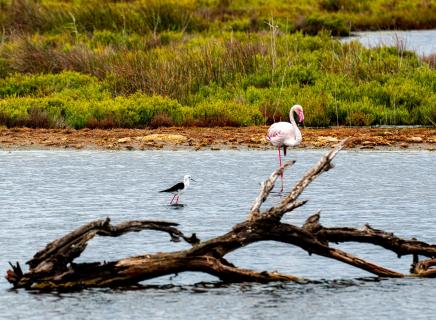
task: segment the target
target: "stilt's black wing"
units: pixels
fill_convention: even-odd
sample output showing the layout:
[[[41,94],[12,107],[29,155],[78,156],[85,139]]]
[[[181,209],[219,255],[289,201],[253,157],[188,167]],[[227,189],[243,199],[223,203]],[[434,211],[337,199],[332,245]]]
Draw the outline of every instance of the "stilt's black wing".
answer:
[[[184,184],[185,183],[181,182],[167,189],[160,191],[158,192],[177,192],[177,191],[182,189],[184,188]]]

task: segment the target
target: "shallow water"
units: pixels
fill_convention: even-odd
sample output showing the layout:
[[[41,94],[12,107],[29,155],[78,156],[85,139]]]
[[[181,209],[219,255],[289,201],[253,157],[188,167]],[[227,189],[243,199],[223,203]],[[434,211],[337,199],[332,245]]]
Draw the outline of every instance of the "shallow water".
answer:
[[[376,31],[354,32],[352,36],[343,38],[340,41],[347,42],[357,40],[367,47],[388,46],[396,46],[399,44],[410,50],[417,52],[420,55],[429,55],[436,52],[436,28],[431,30],[421,30],[399,31]]]
[[[236,223],[242,221],[258,191],[259,185],[274,169],[277,160],[275,151],[182,151],[112,152],[90,151],[0,151],[0,212],[2,219],[0,235],[0,273],[5,273],[8,261],[26,261],[48,242],[93,219],[110,217],[114,223],[129,219],[158,219],[178,222],[185,233],[196,232],[200,240],[223,234]],[[142,290],[120,290],[96,289],[73,293],[39,294],[12,290],[4,278],[0,280],[0,318],[34,319],[61,318],[66,319],[105,318],[124,319],[136,317],[187,319],[225,318],[234,319],[294,318],[299,319],[313,318],[334,319],[338,317],[367,319],[368,317],[406,319],[429,319],[436,311],[434,302],[436,279],[375,279],[368,273],[325,258],[310,256],[300,249],[271,242],[253,244],[226,257],[238,266],[261,270],[276,270],[318,281],[310,284],[272,284],[210,285],[217,280],[209,275],[189,273],[146,281]],[[415,237],[436,244],[436,228],[434,215],[436,211],[436,152],[368,152],[342,151],[335,160],[335,169],[324,174],[309,186],[302,197],[310,202],[284,218],[288,223],[302,224],[306,217],[318,209],[322,209],[321,222],[327,226],[346,226],[359,227],[368,222],[374,227],[391,231],[405,238]],[[95,238],[78,261],[101,261],[149,252],[187,248],[186,243],[169,243],[167,234],[146,231],[126,235],[120,238]],[[347,244],[340,247],[362,257],[406,273],[412,257],[397,259],[394,254],[369,245]],[[294,151],[287,157],[298,160],[287,172],[285,184],[289,186],[320,158],[323,151]],[[197,180],[181,198],[184,208],[173,209],[167,206],[169,196],[156,192],[178,182],[187,173]],[[279,201],[273,197],[266,205]]]

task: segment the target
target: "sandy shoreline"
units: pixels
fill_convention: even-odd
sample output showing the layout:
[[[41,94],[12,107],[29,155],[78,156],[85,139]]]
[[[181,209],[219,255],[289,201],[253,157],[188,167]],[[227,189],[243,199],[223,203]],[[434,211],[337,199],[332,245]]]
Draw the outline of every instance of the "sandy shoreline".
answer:
[[[64,129],[32,129],[24,128],[0,129],[0,149],[8,150],[51,149],[79,149],[102,150],[181,150],[185,149],[200,150],[244,149],[263,150],[274,148],[265,140],[266,126],[237,128],[229,127],[203,128],[182,128],[176,127],[152,129],[128,129],[96,130],[84,129],[80,130]],[[329,148],[345,137],[353,137],[347,148],[377,150],[425,150],[436,151],[436,129],[432,128],[330,128],[324,129],[302,128],[303,141],[298,148],[308,149]]]

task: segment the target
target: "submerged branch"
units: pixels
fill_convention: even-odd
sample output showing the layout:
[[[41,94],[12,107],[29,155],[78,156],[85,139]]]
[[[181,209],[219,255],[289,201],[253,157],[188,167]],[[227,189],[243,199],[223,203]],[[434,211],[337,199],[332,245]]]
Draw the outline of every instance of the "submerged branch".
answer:
[[[431,278],[436,277],[436,268],[432,268],[436,265],[436,259],[428,259],[420,262],[415,263],[415,264],[411,270],[412,273],[420,277],[427,277]]]

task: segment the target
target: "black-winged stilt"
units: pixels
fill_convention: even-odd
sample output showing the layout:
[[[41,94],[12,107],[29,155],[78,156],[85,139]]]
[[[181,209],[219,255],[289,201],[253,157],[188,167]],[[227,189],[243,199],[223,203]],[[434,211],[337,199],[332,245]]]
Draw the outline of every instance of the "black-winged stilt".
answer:
[[[183,181],[184,182],[180,182],[169,188],[158,192],[162,192],[173,193],[174,195],[171,201],[170,202],[170,206],[173,202],[175,198],[176,200],[176,204],[178,204],[179,200],[179,196],[188,188],[190,184],[190,180],[194,181],[196,180],[192,179],[190,175],[185,175]]]

